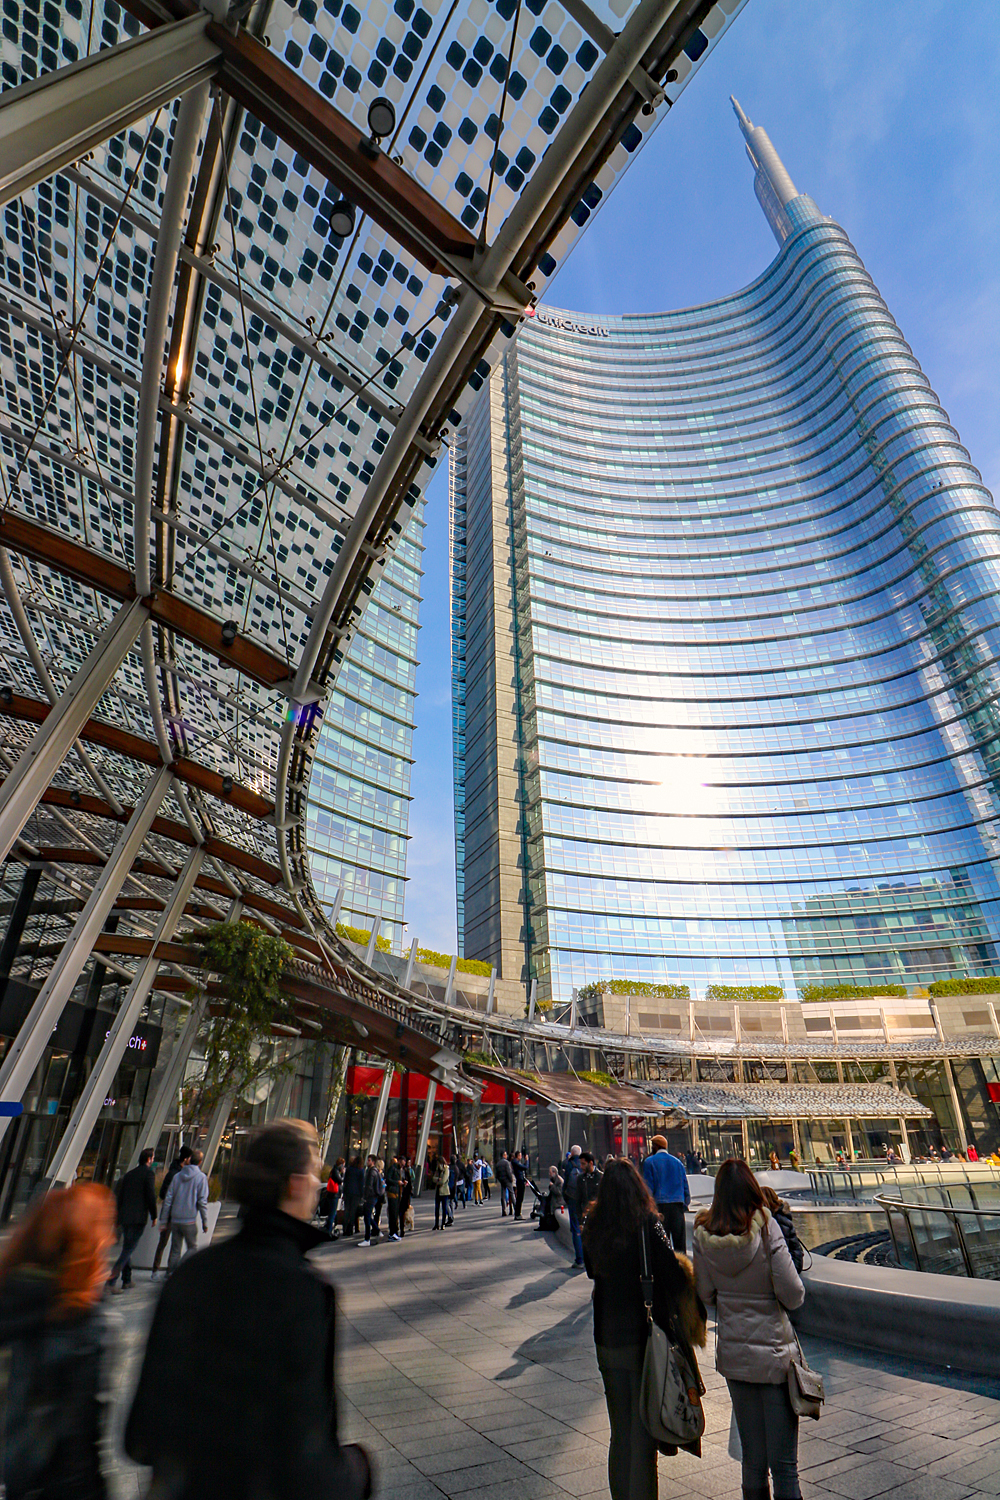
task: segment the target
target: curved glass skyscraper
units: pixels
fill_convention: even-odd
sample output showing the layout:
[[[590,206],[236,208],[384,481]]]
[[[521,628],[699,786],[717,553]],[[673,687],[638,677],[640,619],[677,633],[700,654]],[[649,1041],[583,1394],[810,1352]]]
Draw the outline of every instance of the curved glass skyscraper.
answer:
[[[462,428],[451,479],[460,925],[465,951],[566,1000],[571,986],[615,978],[689,984],[697,996],[711,982],[783,985],[916,983],[997,969],[1000,782],[1000,550],[994,502],[845,232],[796,190],[767,137],[738,110],[761,204],[782,248],[763,275],[739,294],[699,308],[653,316],[592,319],[543,308],[509,351]]]

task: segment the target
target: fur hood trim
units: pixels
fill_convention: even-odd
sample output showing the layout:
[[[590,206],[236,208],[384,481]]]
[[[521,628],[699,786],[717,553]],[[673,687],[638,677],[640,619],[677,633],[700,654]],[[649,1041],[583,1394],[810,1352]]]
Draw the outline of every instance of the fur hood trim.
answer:
[[[707,1314],[703,1303],[697,1291],[693,1267],[691,1262],[686,1255],[676,1253],[676,1261],[684,1277],[684,1288],[678,1300],[677,1317],[683,1336],[692,1347],[704,1348],[707,1340]]]
[[[749,1245],[765,1228],[771,1217],[769,1210],[765,1208],[754,1213],[747,1231],[743,1234],[712,1235],[704,1226],[695,1225],[693,1240],[704,1249],[738,1249]]]

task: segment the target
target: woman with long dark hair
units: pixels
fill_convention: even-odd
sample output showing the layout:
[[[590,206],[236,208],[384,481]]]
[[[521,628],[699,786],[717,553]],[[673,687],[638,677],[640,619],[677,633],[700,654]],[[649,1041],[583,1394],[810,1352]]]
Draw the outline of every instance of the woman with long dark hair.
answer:
[[[647,1234],[654,1284],[653,1317],[665,1331],[671,1324],[691,1347],[705,1345],[705,1311],[695,1289],[692,1269],[686,1258],[675,1254],[665,1233],[650,1192],[636,1168],[627,1160],[609,1160],[583,1229],[584,1260],[588,1276],[594,1281],[594,1336],[611,1426],[608,1472],[612,1500],[655,1500],[657,1493],[657,1445],[644,1426],[639,1411],[640,1385],[649,1326],[641,1287],[642,1237]],[[691,1450],[700,1453],[700,1445],[693,1444]]]
[[[8,1500],[39,1496],[49,1500],[104,1500],[107,1493],[100,1457],[109,1385],[107,1328],[101,1304],[115,1238],[116,1205],[112,1193],[104,1186],[86,1183],[50,1192],[27,1213],[0,1254],[0,1345],[11,1348],[11,1362],[5,1409],[2,1474]]]
[[[766,1205],[760,1184],[746,1163],[729,1158],[718,1168],[712,1206],[697,1216],[694,1234],[694,1264],[698,1289],[705,1302],[714,1302],[717,1309],[717,1369],[727,1379],[742,1446],[742,1479],[744,1500],[769,1500],[769,1470],[773,1480],[775,1500],[800,1500],[797,1460],[798,1419],[791,1406],[787,1384],[789,1366],[797,1350],[783,1309],[801,1306],[805,1293],[780,1227]]]

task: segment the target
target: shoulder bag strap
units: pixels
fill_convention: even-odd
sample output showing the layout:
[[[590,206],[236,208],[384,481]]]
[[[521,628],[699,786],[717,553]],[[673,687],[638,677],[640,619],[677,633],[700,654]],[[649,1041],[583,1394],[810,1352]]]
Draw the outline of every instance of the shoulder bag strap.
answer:
[[[649,1228],[648,1223],[644,1223],[640,1234],[641,1260],[642,1264],[640,1278],[640,1283],[648,1321],[652,1323],[654,1284],[648,1238]]]

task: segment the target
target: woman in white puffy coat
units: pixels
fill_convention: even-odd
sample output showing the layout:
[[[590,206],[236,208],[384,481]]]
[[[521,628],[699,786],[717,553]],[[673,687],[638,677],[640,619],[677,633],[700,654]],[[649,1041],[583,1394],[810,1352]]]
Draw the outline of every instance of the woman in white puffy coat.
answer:
[[[766,1207],[758,1181],[746,1163],[731,1159],[722,1163],[717,1174],[712,1206],[697,1217],[694,1233],[694,1267],[698,1292],[705,1303],[717,1306],[717,1369],[727,1380],[742,1444],[744,1500],[770,1500],[769,1471],[773,1479],[775,1500],[800,1500],[797,1460],[798,1419],[792,1409],[787,1388],[788,1368],[797,1349],[784,1308],[795,1309],[803,1303],[805,1292],[780,1229]]]

